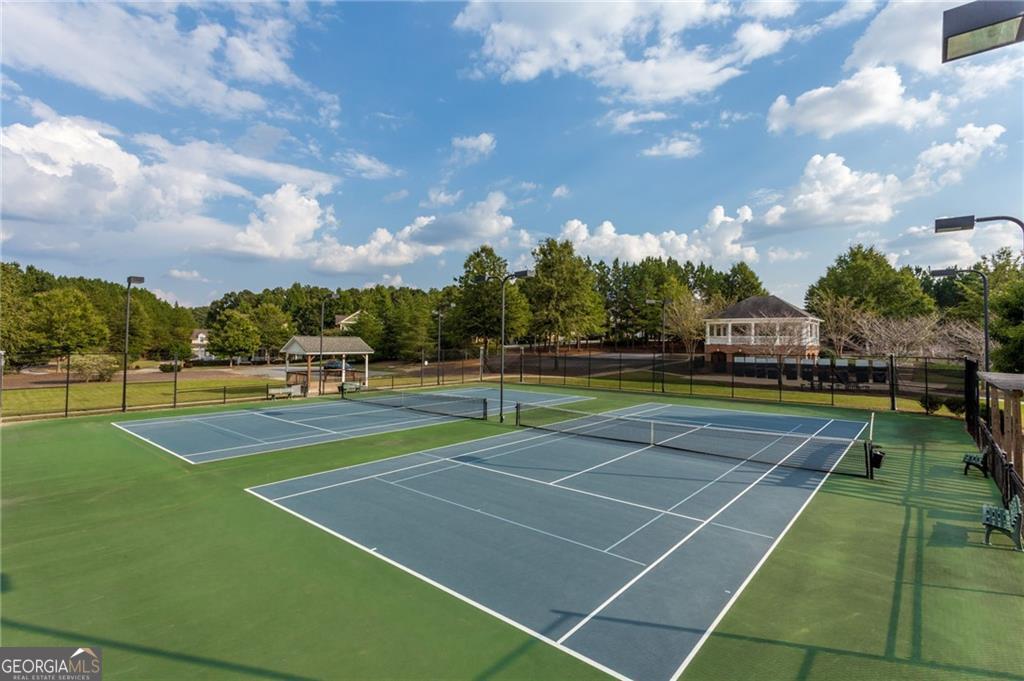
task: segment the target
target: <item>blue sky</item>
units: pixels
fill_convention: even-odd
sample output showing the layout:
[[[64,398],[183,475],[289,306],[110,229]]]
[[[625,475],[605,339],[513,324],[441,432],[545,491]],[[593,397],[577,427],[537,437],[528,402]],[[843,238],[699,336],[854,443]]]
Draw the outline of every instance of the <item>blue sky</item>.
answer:
[[[1020,230],[1005,223],[949,237],[930,233],[933,217],[967,213],[1024,214],[1024,44],[941,65],[941,12],[956,3],[776,2],[449,4],[445,3],[154,5],[3,4],[2,67],[3,257],[62,273],[120,279],[129,273],[146,275],[146,286],[168,300],[201,305],[229,290],[260,289],[298,281],[345,287],[383,282],[428,287],[449,284],[469,250],[489,242],[514,265],[528,265],[532,245],[548,235],[573,240],[579,252],[598,258],[668,256],[726,266],[743,259],[756,269],[772,292],[795,301],[850,242],[874,243],[897,264],[965,265],[1003,245],[1021,247]]]

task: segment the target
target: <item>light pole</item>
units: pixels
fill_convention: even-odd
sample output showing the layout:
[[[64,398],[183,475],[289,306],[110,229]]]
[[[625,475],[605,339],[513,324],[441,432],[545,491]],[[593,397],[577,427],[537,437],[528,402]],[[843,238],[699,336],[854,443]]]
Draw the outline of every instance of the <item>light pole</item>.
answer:
[[[442,382],[442,321],[445,309],[453,309],[456,303],[450,303],[446,306],[439,307],[435,312],[438,320],[437,343],[437,384],[441,386]]]
[[[986,372],[990,370],[989,349],[989,284],[988,277],[983,271],[970,269],[966,270],[961,270],[955,267],[951,267],[946,269],[934,270],[929,269],[929,274],[933,277],[954,277],[960,274],[975,274],[982,278],[983,286],[983,325],[984,347],[984,368]],[[986,410],[989,410],[989,394],[988,385],[986,381]]]
[[[501,281],[501,294],[500,367],[499,394],[499,422],[504,424],[504,386],[505,364],[505,330],[506,308],[506,284],[512,279],[530,278],[535,276],[535,270],[523,270],[506,274]]]
[[[666,308],[669,301],[667,300],[646,299],[646,304],[653,305],[661,305],[661,349],[662,359],[664,359],[666,348]]]
[[[333,292],[330,296],[323,298],[321,304],[319,346],[319,371],[318,394],[322,395],[324,390],[325,384],[323,356],[324,322],[326,300],[334,300],[338,298],[337,292]]]
[[[939,218],[934,221],[934,229],[937,234],[961,231],[966,231],[973,230],[977,222],[986,222],[1007,221],[1015,223],[1024,231],[1024,221],[1014,217],[1008,216],[996,216],[976,217],[972,215],[945,218]]]
[[[128,353],[130,322],[130,314],[131,288],[132,284],[141,284],[145,282],[145,277],[132,275],[127,277],[126,301],[125,322],[125,336],[123,352],[123,374],[122,397],[122,404],[121,408],[122,412],[126,412],[127,406],[127,402],[126,398]]]

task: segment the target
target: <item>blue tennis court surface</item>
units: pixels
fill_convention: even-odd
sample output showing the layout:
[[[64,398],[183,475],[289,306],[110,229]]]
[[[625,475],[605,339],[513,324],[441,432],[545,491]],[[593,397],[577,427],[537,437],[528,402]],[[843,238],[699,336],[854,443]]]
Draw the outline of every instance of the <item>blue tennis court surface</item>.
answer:
[[[309,445],[450,422],[457,419],[448,416],[427,414],[373,404],[372,398],[357,401],[336,399],[300,405],[239,410],[206,414],[118,422],[113,425],[168,453],[194,464],[204,463]],[[505,389],[505,412],[514,411],[516,401],[528,401],[539,404],[565,404],[593,398]],[[449,395],[478,398],[487,401],[488,413],[497,414],[499,410],[499,390],[495,385],[475,388],[458,388],[422,393],[428,395]]]
[[[764,560],[829,474],[790,466],[792,458],[810,448],[819,453],[818,463],[836,467],[866,427],[860,422],[715,410],[651,403],[603,414],[578,416],[575,433],[524,429],[474,441],[254,487],[248,492],[624,680],[667,681],[679,675]],[[745,439],[734,439],[733,459],[582,435],[589,429],[615,428],[609,414],[688,425],[671,436],[677,446],[691,438],[731,438],[726,428],[743,429]]]

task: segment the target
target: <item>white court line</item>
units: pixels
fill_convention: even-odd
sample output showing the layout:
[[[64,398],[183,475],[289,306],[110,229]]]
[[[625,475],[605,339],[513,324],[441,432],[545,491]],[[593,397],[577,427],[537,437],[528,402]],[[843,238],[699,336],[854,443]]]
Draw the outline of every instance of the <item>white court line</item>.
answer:
[[[627,453],[617,457],[563,477],[553,481],[552,484],[556,485],[564,481],[572,478],[592,471],[643,451],[655,446],[660,446],[667,442],[678,437],[691,433],[704,427],[705,426],[699,426],[657,443],[651,444]]]
[[[480,509],[476,509],[458,502],[380,478],[376,478],[376,480],[450,505],[479,514],[562,541],[585,548],[592,551],[604,554],[644,567],[644,563],[578,541],[537,528]]]
[[[786,435],[781,435],[765,445],[759,450],[706,484],[701,486],[696,492],[691,493],[668,508],[670,512],[675,510],[704,491],[727,475],[763,452],[776,442]],[[632,531],[630,534],[608,547],[609,551],[635,535],[642,529],[659,518],[665,517],[663,513],[655,516]],[[738,529],[740,528],[730,526],[729,529]],[[767,537],[767,535],[761,535],[761,537]],[[801,426],[794,426],[795,429]],[[756,535],[759,533],[751,533]]]
[[[557,641],[561,644],[573,635],[647,574],[710,523],[757,484],[771,473],[787,459],[809,442],[815,435],[811,435],[779,462],[766,471],[700,524],[637,575],[630,580],[578,623]],[[815,433],[819,432],[833,422],[830,420]]]
[[[711,407],[704,407],[693,405],[674,403],[670,403],[671,406],[676,406],[681,408],[696,409],[707,411],[727,412],[736,413],[754,414],[762,416],[778,418],[788,418],[811,419],[818,422],[826,420],[825,417],[811,416],[796,414],[782,414],[770,412]],[[828,419],[832,422],[863,424],[864,422],[847,419]],[[677,395],[673,394],[672,397],[679,397],[685,399],[691,399],[691,396],[683,394]],[[717,399],[713,396],[692,396],[702,399]],[[815,406],[813,405],[803,405],[797,404],[794,406]]]
[[[472,465],[466,462],[457,461],[455,457],[463,457],[478,454],[482,452],[504,447],[510,444],[516,444],[544,438],[549,438],[561,434],[567,436],[571,434],[552,432],[545,432],[543,434],[523,439],[516,440],[510,443],[504,443],[490,447],[457,454],[447,457],[436,457],[435,460],[376,474],[348,481],[344,481],[306,490],[282,497],[276,499],[283,499],[331,488],[348,484],[351,482],[356,482],[383,475],[387,475],[409,469],[421,467],[425,465],[432,464],[447,460],[459,465]],[[461,443],[456,443],[452,445],[447,445],[444,447],[455,447]],[[325,474],[332,471],[327,471],[316,475]],[[581,427],[588,424],[581,424]],[[419,454],[424,452],[415,452]],[[447,470],[447,467],[441,470]],[[442,472],[439,470],[434,472]]]
[[[346,404],[342,402],[325,400],[308,404],[294,405],[286,407],[260,407],[251,409],[234,407],[228,410],[195,414],[144,419],[136,419],[121,421],[120,423],[130,424],[134,426],[145,426],[179,422],[187,422],[199,419],[214,419],[234,417],[241,415],[251,414],[263,411],[285,411],[310,410],[325,407],[337,408],[338,404]],[[338,414],[344,414],[349,412],[342,411]]]
[[[120,423],[114,422],[110,424],[126,433],[143,441],[190,464],[194,465],[197,463],[190,460],[184,456],[157,443],[147,438],[124,427]]]
[[[251,489],[245,491],[262,500],[339,539],[389,564],[398,569],[419,579],[453,597],[476,608],[521,631],[621,681],[634,681],[628,677],[514,620],[424,575],[401,563],[378,552],[287,507],[260,495]]]
[[[499,433],[470,440],[442,445],[382,459],[373,460],[313,473],[288,478],[247,488],[253,490],[306,478],[322,476],[351,468],[355,468],[379,463],[383,461],[394,460],[438,450],[451,448],[501,437],[515,436],[530,431],[516,430]],[[633,405],[600,413],[609,414],[643,405]],[[438,457],[432,463],[451,457]],[[513,444],[526,440],[514,440],[508,444]],[[474,452],[468,452],[457,456],[472,454]]]
[[[318,430],[324,432],[334,434],[340,432],[324,428],[277,417],[261,412],[252,412],[265,418],[306,428]]]
[[[294,419],[294,422],[299,423],[304,423],[308,421],[329,419],[334,418],[355,416],[369,414],[386,414],[389,412],[379,407],[375,406],[375,408],[361,411],[348,411],[320,416],[309,417],[300,419]]]
[[[339,437],[323,440],[324,443],[349,439],[353,437],[350,433],[393,425],[402,425],[419,423],[423,421],[434,421],[438,424],[443,423],[451,423],[451,420],[443,419],[436,419],[432,416],[389,423],[381,423],[355,428],[349,428],[336,431],[326,431],[331,434]],[[296,442],[313,438],[327,438],[324,434],[315,433],[306,435],[267,441],[266,444],[274,444],[292,442]],[[241,445],[192,453],[188,456],[197,456],[249,448],[257,445]],[[398,432],[419,426],[409,426],[409,428],[399,428],[384,430],[371,434],[380,434]],[[269,453],[297,447],[302,445],[295,445],[295,447],[284,447],[279,449],[265,450],[255,453]]]
[[[831,468],[822,478],[814,489],[766,551],[702,635],[671,677],[669,681],[676,681],[682,674],[700,650],[745,589],[790,529],[795,523],[837,466],[847,454],[850,448],[860,436],[868,425],[864,424],[860,430]]]
[[[234,435],[249,439],[261,444],[266,444],[266,441],[237,431],[198,419],[193,422],[204,426],[225,432]]]

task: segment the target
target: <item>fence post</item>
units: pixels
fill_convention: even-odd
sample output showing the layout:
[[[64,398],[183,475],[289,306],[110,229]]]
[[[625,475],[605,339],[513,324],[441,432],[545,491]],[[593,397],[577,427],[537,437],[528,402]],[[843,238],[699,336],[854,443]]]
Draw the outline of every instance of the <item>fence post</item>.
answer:
[[[66,419],[69,414],[69,405],[70,383],[71,357],[70,349],[67,350],[66,365],[65,390],[65,402],[64,415]]]
[[[420,388],[424,386],[424,351],[421,347],[421,355],[419,365]]]
[[[226,404],[227,396],[227,387],[226,385],[222,387],[222,404]]]
[[[538,377],[538,384],[542,384],[543,366],[543,359],[541,355],[539,347],[535,347],[535,354],[537,355]]]
[[[567,353],[562,355],[563,379],[563,386],[567,384]]]
[[[588,355],[587,378],[587,388],[591,387],[592,373],[592,345],[588,343]]]
[[[619,363],[618,361],[618,388],[620,392],[622,389],[622,355],[621,350],[618,354]]]
[[[483,380],[484,365],[485,357],[485,347],[481,346],[479,354],[479,381],[482,382]]]
[[[835,406],[835,384],[836,362],[836,358],[832,358],[829,360],[830,374],[830,402],[831,406]]]
[[[657,363],[656,359],[658,355],[654,352],[652,352],[651,381],[651,390],[653,394],[656,390],[656,385]]]
[[[468,353],[466,350],[462,350],[463,358],[461,364],[461,383],[465,384],[465,366],[468,359]]]
[[[173,375],[172,402],[172,408],[176,408],[177,404],[177,394],[178,372],[179,369],[178,364],[178,356],[176,350],[173,355],[172,373]],[[269,397],[269,383],[266,389]]]
[[[735,354],[731,354],[733,355],[727,356],[727,361],[731,360],[730,380],[731,398],[735,398],[735,390],[736,358]]]
[[[929,395],[929,368],[928,359],[926,355],[923,359],[924,359],[924,388],[925,404],[930,406]]]
[[[891,411],[897,411],[897,387],[896,383],[897,379],[897,375],[894,354],[890,354],[889,359],[889,369],[890,403],[890,407]]]
[[[781,403],[783,400],[783,382],[784,360],[781,354],[778,357],[778,389],[779,397],[778,401]]]
[[[694,390],[694,363],[695,359],[694,354],[691,350],[690,354],[689,369],[689,394],[693,396]]]

